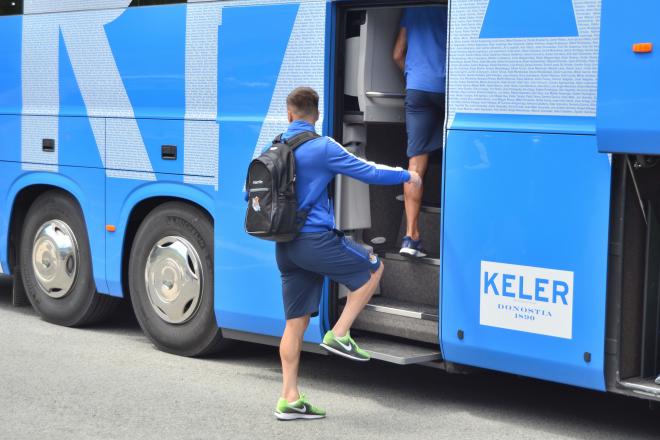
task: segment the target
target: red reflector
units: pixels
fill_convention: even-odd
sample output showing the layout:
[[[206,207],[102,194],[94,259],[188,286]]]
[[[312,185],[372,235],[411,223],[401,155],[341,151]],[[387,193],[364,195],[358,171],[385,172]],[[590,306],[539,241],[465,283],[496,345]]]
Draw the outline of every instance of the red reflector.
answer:
[[[653,43],[635,43],[637,44],[633,44],[633,52],[638,53],[648,53],[652,52],[653,48]]]
[[[112,225],[106,225],[106,230],[109,232],[115,232],[116,230],[116,226]]]

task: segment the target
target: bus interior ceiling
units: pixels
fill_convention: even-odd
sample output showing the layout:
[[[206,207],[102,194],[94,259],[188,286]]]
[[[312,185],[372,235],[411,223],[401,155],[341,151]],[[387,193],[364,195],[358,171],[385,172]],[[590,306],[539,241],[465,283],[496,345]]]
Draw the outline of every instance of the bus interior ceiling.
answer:
[[[660,158],[648,156],[630,156],[616,155],[613,161],[615,170],[614,181],[620,180],[623,197],[619,198],[623,215],[622,236],[612,242],[611,253],[621,253],[620,280],[614,280],[617,284],[610,292],[619,292],[610,302],[618,306],[610,309],[610,322],[617,322],[619,327],[608,332],[608,340],[618,339],[618,361],[615,365],[619,385],[634,391],[650,391],[654,394],[660,394],[660,387],[653,382],[660,373]],[[612,313],[620,315],[611,317]]]
[[[419,225],[427,257],[414,260],[404,258],[398,253],[406,228],[402,186],[369,186],[342,176],[336,180],[335,191],[338,226],[357,241],[374,250],[384,262],[386,268],[378,291],[356,321],[353,328],[371,334],[385,335],[413,343],[433,344],[437,347],[439,340],[439,283],[441,168],[441,150],[431,155],[429,166],[424,181],[424,196]],[[405,81],[392,56],[403,6],[369,7],[353,5],[339,13],[338,52],[336,78],[336,108],[342,110],[336,114],[335,133],[349,151],[368,160],[385,165],[407,167],[406,146],[407,142],[404,107]],[[342,285],[337,290],[337,312],[341,311],[347,291]]]

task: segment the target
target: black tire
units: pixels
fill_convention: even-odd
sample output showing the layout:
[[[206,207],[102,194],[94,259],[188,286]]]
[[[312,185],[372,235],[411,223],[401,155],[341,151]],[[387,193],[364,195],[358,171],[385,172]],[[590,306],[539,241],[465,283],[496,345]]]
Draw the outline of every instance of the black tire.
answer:
[[[120,300],[110,296],[97,293],[92,271],[89,240],[81,209],[76,201],[66,193],[56,190],[51,190],[39,196],[33,203],[28,211],[21,236],[19,253],[20,273],[28,299],[41,318],[46,321],[60,325],[73,327],[87,325],[101,321],[110,315]],[[58,220],[66,225],[73,234],[78,249],[75,279],[65,295],[60,298],[54,298],[48,295],[38,282],[33,263],[33,248],[36,235],[43,225],[54,220]]]
[[[213,225],[208,216],[198,208],[181,202],[168,202],[153,210],[143,221],[138,230],[132,246],[129,264],[129,284],[134,312],[143,331],[156,347],[163,351],[184,356],[200,356],[212,353],[224,346],[224,341],[216,322],[214,309],[213,258]],[[191,245],[199,258],[202,282],[196,308],[192,315],[182,323],[172,323],[160,316],[149,297],[145,273],[151,250],[166,237],[181,237]]]

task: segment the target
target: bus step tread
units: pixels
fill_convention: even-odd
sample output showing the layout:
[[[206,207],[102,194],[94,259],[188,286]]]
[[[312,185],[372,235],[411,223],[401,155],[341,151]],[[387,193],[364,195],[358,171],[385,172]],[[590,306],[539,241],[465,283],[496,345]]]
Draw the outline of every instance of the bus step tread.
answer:
[[[422,363],[441,360],[441,352],[438,346],[427,345],[414,343],[371,333],[355,334],[356,341],[362,349],[368,351],[371,355],[372,359],[376,359],[402,365]]]
[[[654,396],[656,399],[660,399],[660,385],[655,382],[656,376],[644,378],[640,377],[627,379],[620,381],[619,385],[624,388],[634,391],[634,392],[643,393]]]
[[[353,325],[353,329],[366,331],[395,337],[417,342],[421,342],[434,344],[438,343],[439,337],[439,323],[436,321],[407,316],[403,316],[399,314],[389,314],[366,307],[360,314],[355,321]]]
[[[415,263],[419,263],[434,266],[440,266],[440,258],[432,256],[423,257],[421,258],[407,257],[394,252],[386,252],[383,257],[387,260],[401,261]]]
[[[433,321],[438,322],[438,307],[430,305],[401,300],[379,296],[374,296],[365,308],[372,310],[375,312],[395,315],[417,319]]]

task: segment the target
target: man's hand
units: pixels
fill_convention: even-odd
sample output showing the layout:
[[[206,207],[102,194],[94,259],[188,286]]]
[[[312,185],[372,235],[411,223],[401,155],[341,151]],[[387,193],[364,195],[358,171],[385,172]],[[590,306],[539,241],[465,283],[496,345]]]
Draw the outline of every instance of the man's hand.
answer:
[[[410,180],[405,183],[411,184],[417,188],[421,187],[422,183],[422,180],[419,174],[415,171],[409,171],[410,176]]]

